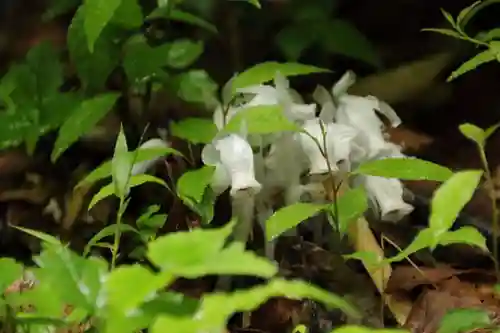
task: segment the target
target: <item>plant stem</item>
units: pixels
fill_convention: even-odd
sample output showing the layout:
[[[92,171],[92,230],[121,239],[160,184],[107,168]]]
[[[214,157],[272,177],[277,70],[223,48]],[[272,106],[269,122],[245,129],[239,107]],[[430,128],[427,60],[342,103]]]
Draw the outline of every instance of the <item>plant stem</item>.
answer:
[[[479,151],[482,164],[485,171],[485,176],[491,202],[492,210],[492,218],[493,240],[493,255],[494,259],[495,271],[497,282],[500,282],[500,269],[498,253],[498,239],[499,233],[498,218],[498,214],[495,197],[495,192],[493,178],[490,171],[488,162],[486,157],[485,150],[480,145]]]
[[[117,228],[114,234],[114,240],[112,249],[111,270],[113,270],[116,266],[116,262],[118,251],[120,245],[121,233],[121,229],[122,215],[124,210],[124,206],[125,198],[121,196],[120,201],[119,208],[117,213],[116,224]]]

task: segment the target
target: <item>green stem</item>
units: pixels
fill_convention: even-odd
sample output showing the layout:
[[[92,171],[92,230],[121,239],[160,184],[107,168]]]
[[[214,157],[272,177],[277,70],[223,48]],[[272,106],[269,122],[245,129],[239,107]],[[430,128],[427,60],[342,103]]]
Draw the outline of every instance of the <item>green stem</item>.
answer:
[[[499,234],[498,217],[498,212],[496,204],[495,196],[495,192],[493,178],[490,171],[488,162],[486,156],[485,151],[483,147],[479,147],[479,151],[482,164],[485,171],[485,176],[491,202],[492,210],[492,217],[493,239],[493,253],[495,269],[495,273],[497,278],[497,282],[500,282],[500,269],[498,253],[498,238]]]
[[[116,221],[117,228],[114,234],[114,240],[112,249],[111,270],[113,270],[116,266],[116,261],[120,244],[121,234],[121,228],[122,216],[124,209],[124,203],[125,201],[123,196],[121,199],[120,197],[120,202],[118,211]]]

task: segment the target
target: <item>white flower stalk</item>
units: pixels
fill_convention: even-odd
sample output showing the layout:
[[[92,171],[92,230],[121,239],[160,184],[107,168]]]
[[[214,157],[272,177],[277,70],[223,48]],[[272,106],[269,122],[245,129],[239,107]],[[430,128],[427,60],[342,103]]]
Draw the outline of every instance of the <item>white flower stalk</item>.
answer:
[[[223,191],[228,187],[231,187],[231,195],[234,195],[237,191],[244,190],[249,190],[253,193],[259,192],[261,188],[261,184],[255,179],[254,162],[254,158],[252,148],[246,140],[237,134],[230,134],[230,135],[220,138],[214,140],[214,142],[205,146],[202,151],[202,161],[207,165],[211,165],[216,167],[216,169],[212,184],[215,191],[219,193]]]
[[[354,179],[355,183],[362,186],[366,189],[373,211],[377,213],[382,221],[397,222],[413,211],[413,206],[407,203],[403,199],[403,186],[399,179],[373,176],[359,176]]]
[[[349,159],[351,154],[353,141],[356,137],[357,133],[354,129],[346,125],[333,123],[324,123],[322,128],[319,118],[305,122],[304,129],[309,135],[305,133],[299,133],[297,137],[302,148],[309,161],[310,171],[310,175],[321,175],[329,173],[328,161],[332,172],[339,172],[339,162],[345,162],[349,165]],[[326,148],[327,160],[316,143],[319,142],[324,150]],[[324,140],[324,134],[327,136]],[[323,146],[325,141],[326,147]],[[317,142],[313,140],[313,136]],[[323,133],[323,128],[325,132]]]
[[[134,164],[131,171],[131,176],[137,175],[145,173],[152,168],[155,163],[161,159],[159,155],[158,157],[148,160],[140,162]],[[139,149],[151,148],[168,148],[169,144],[163,140],[158,138],[154,138],[147,141],[140,145]]]

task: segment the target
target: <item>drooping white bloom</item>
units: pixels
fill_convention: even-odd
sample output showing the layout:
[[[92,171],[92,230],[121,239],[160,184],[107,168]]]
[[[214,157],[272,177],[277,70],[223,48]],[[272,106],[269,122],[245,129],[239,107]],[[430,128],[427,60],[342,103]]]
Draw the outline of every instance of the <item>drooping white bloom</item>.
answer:
[[[135,163],[132,168],[131,172],[131,176],[142,174],[147,172],[156,162],[160,160],[161,156],[148,160]],[[167,142],[158,138],[154,138],[147,141],[140,145],[139,149],[158,148],[168,148],[169,146]]]
[[[213,180],[213,186],[215,191],[220,193],[230,186],[232,196],[236,191],[249,189],[256,193],[261,190],[261,184],[255,179],[254,166],[254,158],[252,148],[246,140],[237,134],[231,134],[224,137],[215,139],[214,142],[205,146],[202,151],[202,159],[204,164],[215,166],[216,170]]]
[[[356,130],[344,124],[328,123],[323,123],[323,129],[319,119],[314,119],[306,122],[303,128],[309,135],[303,133],[299,133],[297,138],[303,150],[309,161],[310,169],[310,174],[315,175],[327,174],[329,170],[328,161],[333,172],[339,171],[338,163],[342,161],[348,163],[352,150],[352,144],[357,134]],[[323,148],[325,141],[326,147],[327,160],[318,146],[317,141]],[[317,142],[311,138],[311,136],[315,138]],[[322,132],[324,128],[325,133]]]
[[[403,199],[403,186],[400,180],[393,178],[389,178],[374,176],[367,176],[361,175],[356,177],[353,181],[357,186],[361,185],[365,188],[373,210],[379,214],[381,220],[386,221],[396,222],[413,211],[413,206],[407,203]]]

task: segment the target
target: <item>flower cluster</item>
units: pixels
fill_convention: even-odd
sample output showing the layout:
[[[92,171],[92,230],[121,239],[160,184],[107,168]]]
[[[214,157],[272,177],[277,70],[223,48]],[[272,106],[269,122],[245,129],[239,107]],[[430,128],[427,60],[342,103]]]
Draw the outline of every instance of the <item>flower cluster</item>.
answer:
[[[306,104],[298,93],[291,89],[286,78],[277,73],[273,85],[257,85],[238,90],[244,96],[246,101],[240,105],[230,107],[224,112],[221,106],[214,113],[213,122],[221,130],[230,119],[246,108],[255,106],[274,105],[280,106],[288,120],[303,129],[297,132],[281,132],[263,135],[247,134],[244,125],[239,133],[226,134],[222,131],[212,142],[204,147],[201,158],[205,164],[215,166],[215,171],[211,186],[217,194],[229,189],[233,197],[240,191],[251,192],[256,199],[257,216],[269,216],[272,212],[272,195],[278,188],[285,193],[285,205],[299,201],[303,193],[308,191],[308,186],[301,183],[301,175],[308,174],[313,179],[320,179],[331,172],[336,174],[348,172],[365,161],[390,157],[404,157],[400,147],[386,140],[384,124],[379,115],[385,116],[392,127],[398,126],[402,121],[389,105],[372,96],[361,97],[348,94],[348,89],[355,81],[355,74],[349,70],[333,87],[331,92],[320,86],[315,90],[313,96],[315,103]],[[413,207],[403,201],[403,186],[399,180],[372,176],[356,175],[349,180],[352,186],[364,186],[372,208],[382,220],[397,221],[412,211]]]

